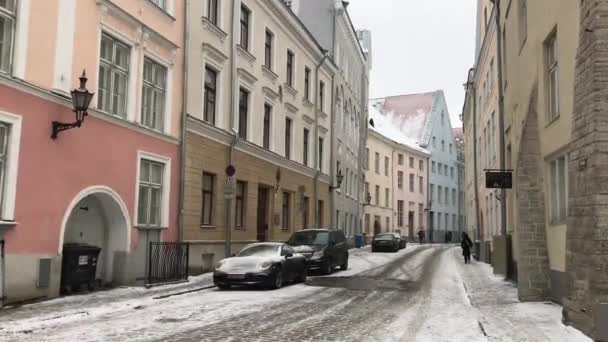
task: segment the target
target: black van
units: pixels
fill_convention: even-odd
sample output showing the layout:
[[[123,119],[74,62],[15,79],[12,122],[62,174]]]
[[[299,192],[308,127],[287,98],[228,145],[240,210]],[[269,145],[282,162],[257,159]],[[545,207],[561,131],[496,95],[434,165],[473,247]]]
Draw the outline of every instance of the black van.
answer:
[[[348,267],[348,245],[343,232],[339,230],[321,229],[307,229],[294,233],[286,243],[293,247],[295,252],[303,255],[306,257],[309,270],[318,269],[324,274],[330,274],[336,266],[340,266],[341,270],[346,270]]]

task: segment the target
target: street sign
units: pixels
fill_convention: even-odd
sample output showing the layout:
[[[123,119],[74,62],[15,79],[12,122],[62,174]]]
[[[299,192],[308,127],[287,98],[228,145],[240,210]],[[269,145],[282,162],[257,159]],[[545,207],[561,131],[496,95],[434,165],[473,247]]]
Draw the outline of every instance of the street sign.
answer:
[[[233,177],[236,172],[236,168],[232,165],[228,165],[225,170],[226,175],[229,177]]]
[[[512,171],[486,171],[486,189],[512,189]]]
[[[224,188],[224,198],[227,199],[233,199],[235,194],[235,184],[231,177],[226,180],[226,182]]]

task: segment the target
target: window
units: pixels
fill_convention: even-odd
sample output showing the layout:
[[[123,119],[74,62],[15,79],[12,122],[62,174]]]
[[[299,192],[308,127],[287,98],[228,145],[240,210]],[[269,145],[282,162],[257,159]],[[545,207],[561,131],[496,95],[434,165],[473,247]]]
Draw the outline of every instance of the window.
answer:
[[[419,162],[419,169],[420,171],[424,171],[424,162],[425,161],[421,160]]]
[[[239,133],[239,138],[246,140],[247,138],[247,133],[248,107],[248,103],[249,93],[241,87],[239,94]]]
[[[319,157],[318,163],[318,167],[321,172],[323,171],[323,165],[324,157],[323,159],[324,147],[324,139],[321,137],[320,136],[318,140],[319,142],[319,147],[318,145],[319,152],[318,159]]]
[[[218,0],[208,0],[207,15],[208,20],[217,26],[218,24]]]
[[[433,201],[434,201],[435,197],[435,188],[434,184],[431,184],[430,187],[430,200]]]
[[[548,120],[551,121],[559,117],[559,69],[558,62],[557,39],[555,31],[547,40],[545,44],[546,58],[547,67],[546,71],[547,75],[547,88],[548,110]]]
[[[389,158],[387,157],[385,157],[384,162],[385,176],[388,176],[389,174]]]
[[[320,81],[319,88],[319,104],[318,104],[320,111],[324,112],[324,99],[325,87],[325,83],[322,81]]]
[[[524,44],[527,38],[527,0],[519,0],[520,2],[520,11],[519,16],[520,24],[519,22],[520,32],[520,46]]]
[[[142,100],[142,124],[155,130],[162,131],[164,124],[164,119],[166,96],[166,90],[167,72],[166,68],[146,58],[145,57],[144,62],[143,91]]]
[[[399,189],[403,189],[404,173],[402,171],[398,171],[398,187]]]
[[[211,174],[205,173],[203,175],[202,202],[202,211],[201,224],[207,226],[212,225],[213,215],[213,208],[214,186],[215,176]]]
[[[410,168],[414,168],[415,166],[415,159],[412,157],[410,157],[409,160],[409,166]]]
[[[10,126],[4,123],[0,122],[0,209],[4,207],[4,203],[8,200],[4,195],[5,191],[4,184],[5,186],[7,176],[6,175],[8,170],[7,166],[8,162],[8,154],[9,142]],[[0,210],[0,219],[5,219],[3,214]]]
[[[390,207],[390,192],[389,188],[386,188],[385,191],[385,207]]]
[[[216,106],[217,76],[217,72],[207,66],[205,69],[204,100],[205,107],[204,110],[204,121],[205,121],[215,126],[216,110]]]
[[[449,204],[449,191],[448,187],[446,187],[444,188],[445,194],[445,198],[444,196],[445,202],[445,204]]]
[[[457,201],[456,190],[454,189],[452,189],[452,205],[455,206],[456,206]]]
[[[166,9],[166,0],[149,0],[153,3],[159,7],[163,9]]]
[[[438,174],[441,175],[442,173],[443,168],[442,165],[443,165],[442,163],[438,163]]]
[[[309,224],[309,197],[304,197],[303,199],[302,208],[303,206],[302,213],[302,229],[304,229],[308,228]]]
[[[445,123],[445,114],[442,110],[441,115],[441,125],[443,126]]]
[[[285,231],[289,231],[291,226],[290,221],[290,216],[291,218],[290,212],[291,194],[288,192],[283,192],[282,213],[282,229]]]
[[[436,171],[436,162],[434,161],[432,161],[432,173],[435,173]]]
[[[419,176],[419,191],[422,195],[424,192],[424,178],[421,176]]]
[[[245,5],[241,4],[240,30],[240,46],[244,49],[248,51],[249,49],[249,32],[250,18],[251,12]]]
[[[306,166],[308,166],[309,143],[309,130],[306,128],[304,128],[303,133],[303,164]]]
[[[263,132],[263,147],[266,149],[270,149],[270,140],[271,120],[272,108],[273,107],[268,104],[264,104],[264,111]]]
[[[446,230],[449,230],[449,215],[450,214],[446,213],[444,215],[444,222],[445,226],[444,226]]]
[[[424,205],[422,204],[418,204],[418,224],[421,229],[423,226],[423,219]]]
[[[404,217],[404,201],[400,200],[398,200],[397,203],[397,223],[398,227],[403,227]]]
[[[453,144],[450,143],[449,146],[449,153],[452,154],[453,152]]]
[[[318,225],[321,227],[325,226],[324,225],[324,202],[323,200],[319,200],[318,203],[318,211],[317,215],[318,219]]]
[[[444,175],[447,176],[448,176],[448,165],[444,165]]]
[[[378,207],[380,204],[380,188],[381,187],[377,186],[375,188],[375,203]]]
[[[161,221],[161,212],[163,179],[164,169],[164,164],[145,159],[141,159],[140,164],[139,190],[138,207],[138,225],[150,227],[160,227]]]
[[[310,101],[310,76],[311,72],[310,68],[306,67],[305,66],[304,81],[304,98],[309,101]]]
[[[367,202],[367,196],[371,196],[371,195],[369,191],[369,182],[366,182],[364,185],[364,190],[365,202],[367,204],[372,204]],[[371,202],[370,200],[369,202]]]
[[[285,125],[285,158],[290,159],[291,159],[291,146],[292,126],[292,121],[290,118],[286,118]]]
[[[489,78],[488,82],[489,94],[491,93],[491,89],[493,89],[494,83],[494,61],[493,58],[490,62],[489,71]]]
[[[445,152],[445,142],[443,139],[441,143],[441,148],[442,152]]]
[[[432,146],[435,147],[436,147],[436,137],[433,137],[432,140]]]
[[[246,207],[245,200],[246,187],[246,183],[241,181],[237,181],[236,186],[236,196],[235,203],[236,201],[235,215],[235,228],[244,228],[244,212]]]
[[[507,57],[507,24],[505,23],[503,24],[502,41],[502,61],[503,71],[504,87],[506,90],[507,84],[507,77],[508,73],[507,62],[508,64]]]
[[[379,164],[380,156],[378,152],[376,152],[375,155],[375,171],[378,175],[379,173]]]
[[[286,76],[286,83],[289,87],[293,86],[293,76],[294,58],[294,54],[291,50],[287,50],[287,55]]]
[[[15,0],[1,0],[0,5],[0,71],[5,72],[10,72],[11,70],[14,41],[15,24],[16,20],[15,5]]]
[[[273,33],[266,29],[265,34],[265,59],[264,66],[269,69],[272,70],[272,66],[273,42],[274,37]]]
[[[492,112],[491,117],[490,141],[490,146],[489,144],[491,151],[493,161],[494,160],[496,159],[496,144],[497,146],[496,139],[496,127],[495,116],[495,112]]]
[[[127,92],[129,75],[130,53],[130,48],[124,44],[106,34],[102,34],[101,39],[98,96],[98,108],[112,115],[118,116],[122,118],[126,118],[127,112]]]
[[[365,151],[365,169],[368,170],[369,170],[369,163],[370,165],[369,158],[369,148],[366,148]]]
[[[412,172],[409,176],[409,184],[410,192],[414,192],[415,190],[415,176]]]
[[[438,186],[438,203],[442,203],[443,189],[443,187],[442,186]]]
[[[402,154],[398,154],[398,165],[403,165],[404,161],[404,156]]]
[[[555,159],[549,163],[549,173],[550,171],[549,179],[550,183],[549,185],[551,197],[551,218],[553,224],[564,222],[567,216],[567,201],[568,197],[567,180],[567,172],[566,157],[562,156]]]
[[[454,167],[450,167],[450,174],[452,179],[454,179]]]

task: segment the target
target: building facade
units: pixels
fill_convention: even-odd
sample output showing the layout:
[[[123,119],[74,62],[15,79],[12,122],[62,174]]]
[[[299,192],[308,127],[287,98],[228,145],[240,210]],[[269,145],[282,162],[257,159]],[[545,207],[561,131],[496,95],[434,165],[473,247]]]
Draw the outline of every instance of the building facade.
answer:
[[[184,9],[182,1],[72,0],[46,1],[3,1],[0,5],[0,19],[5,30],[0,55],[0,140],[5,142],[0,153],[1,205],[0,233],[5,257],[0,257],[0,301],[8,302],[58,296],[62,271],[63,245],[69,243],[84,243],[101,247],[96,278],[102,284],[119,284],[132,283],[146,275],[147,247],[149,241],[177,241],[178,235],[179,193],[184,30]],[[84,121],[79,128],[60,132],[56,139],[51,138],[51,121],[69,123],[75,120],[69,91],[79,87],[78,78],[85,69],[88,80],[86,86],[94,95]]]
[[[428,151],[431,156],[428,170],[429,188],[429,199],[425,206],[428,217],[428,227],[427,238],[432,241],[443,242],[457,240],[462,228],[459,224],[460,220],[459,203],[458,168],[459,164],[455,140],[453,134],[450,118],[442,90],[430,93],[395,96],[374,101],[381,107],[384,114],[390,120],[408,137],[415,140],[416,144]]]
[[[466,88],[467,92],[467,101],[463,114],[468,153],[466,160],[468,173],[466,201],[472,210],[467,229],[471,237],[482,242],[480,260],[491,263],[492,238],[501,233],[502,220],[500,208],[500,194],[498,190],[486,188],[485,175],[485,170],[494,169],[500,169],[499,124],[499,104],[497,44],[496,11],[490,0],[478,0],[476,29],[477,33],[475,65],[471,70]]]
[[[418,229],[426,230],[426,216],[425,204],[428,200],[428,162],[431,155],[406,136],[387,118],[380,113],[377,109],[370,105],[370,118],[368,130],[368,139],[364,167],[366,171],[365,178],[365,191],[368,201],[365,207],[364,230],[367,236],[371,238],[376,234],[384,232],[396,232],[408,237],[411,241],[417,237]]]
[[[332,81],[337,69],[307,29],[284,2],[248,0],[231,2],[207,0],[190,4],[190,35],[188,56],[187,155],[185,174],[185,212],[184,239],[191,243],[190,266],[194,273],[209,270],[216,261],[250,243],[258,241],[286,241],[294,231],[306,228],[330,226],[331,152],[332,130]],[[230,164],[237,171],[231,176],[225,171]],[[229,250],[225,240],[230,242]]]
[[[332,192],[331,208],[332,226],[342,229],[349,239],[362,232],[363,218],[363,170],[362,157],[365,146],[368,110],[369,71],[371,66],[366,59],[366,55],[371,55],[371,39],[363,39],[361,43],[368,44],[368,48],[365,52],[360,44],[359,36],[355,30],[347,10],[348,3],[340,0],[325,0],[315,1],[293,0],[289,2],[293,11],[306,26],[319,43],[331,56],[334,63],[338,70],[335,75],[328,90],[334,93],[330,109],[332,118],[331,176],[335,183],[340,172],[344,178],[341,187]]]

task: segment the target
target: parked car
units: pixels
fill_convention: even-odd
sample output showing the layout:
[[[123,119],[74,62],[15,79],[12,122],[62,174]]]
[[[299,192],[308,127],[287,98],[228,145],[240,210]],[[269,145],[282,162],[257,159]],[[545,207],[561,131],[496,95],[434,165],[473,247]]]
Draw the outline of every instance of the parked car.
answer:
[[[382,233],[374,236],[372,243],[372,252],[386,251],[390,251],[395,252],[399,251],[399,242],[396,237],[394,233]]]
[[[397,239],[399,243],[399,249],[404,249],[406,248],[406,244],[407,242],[406,238],[401,236],[400,234],[395,232],[396,233],[393,233]]]
[[[221,289],[227,289],[234,285],[259,285],[277,289],[282,287],[288,281],[305,282],[307,277],[306,257],[294,251],[289,245],[282,243],[255,243],[246,246],[237,254],[234,257],[223,259],[216,265],[213,277],[214,284]]]
[[[338,230],[322,229],[307,229],[293,233],[293,234],[287,242],[296,252],[305,256],[307,260],[308,269],[313,270],[318,269],[324,274],[331,274],[337,265],[344,271],[348,268],[348,259],[349,257],[347,241],[342,231]]]

